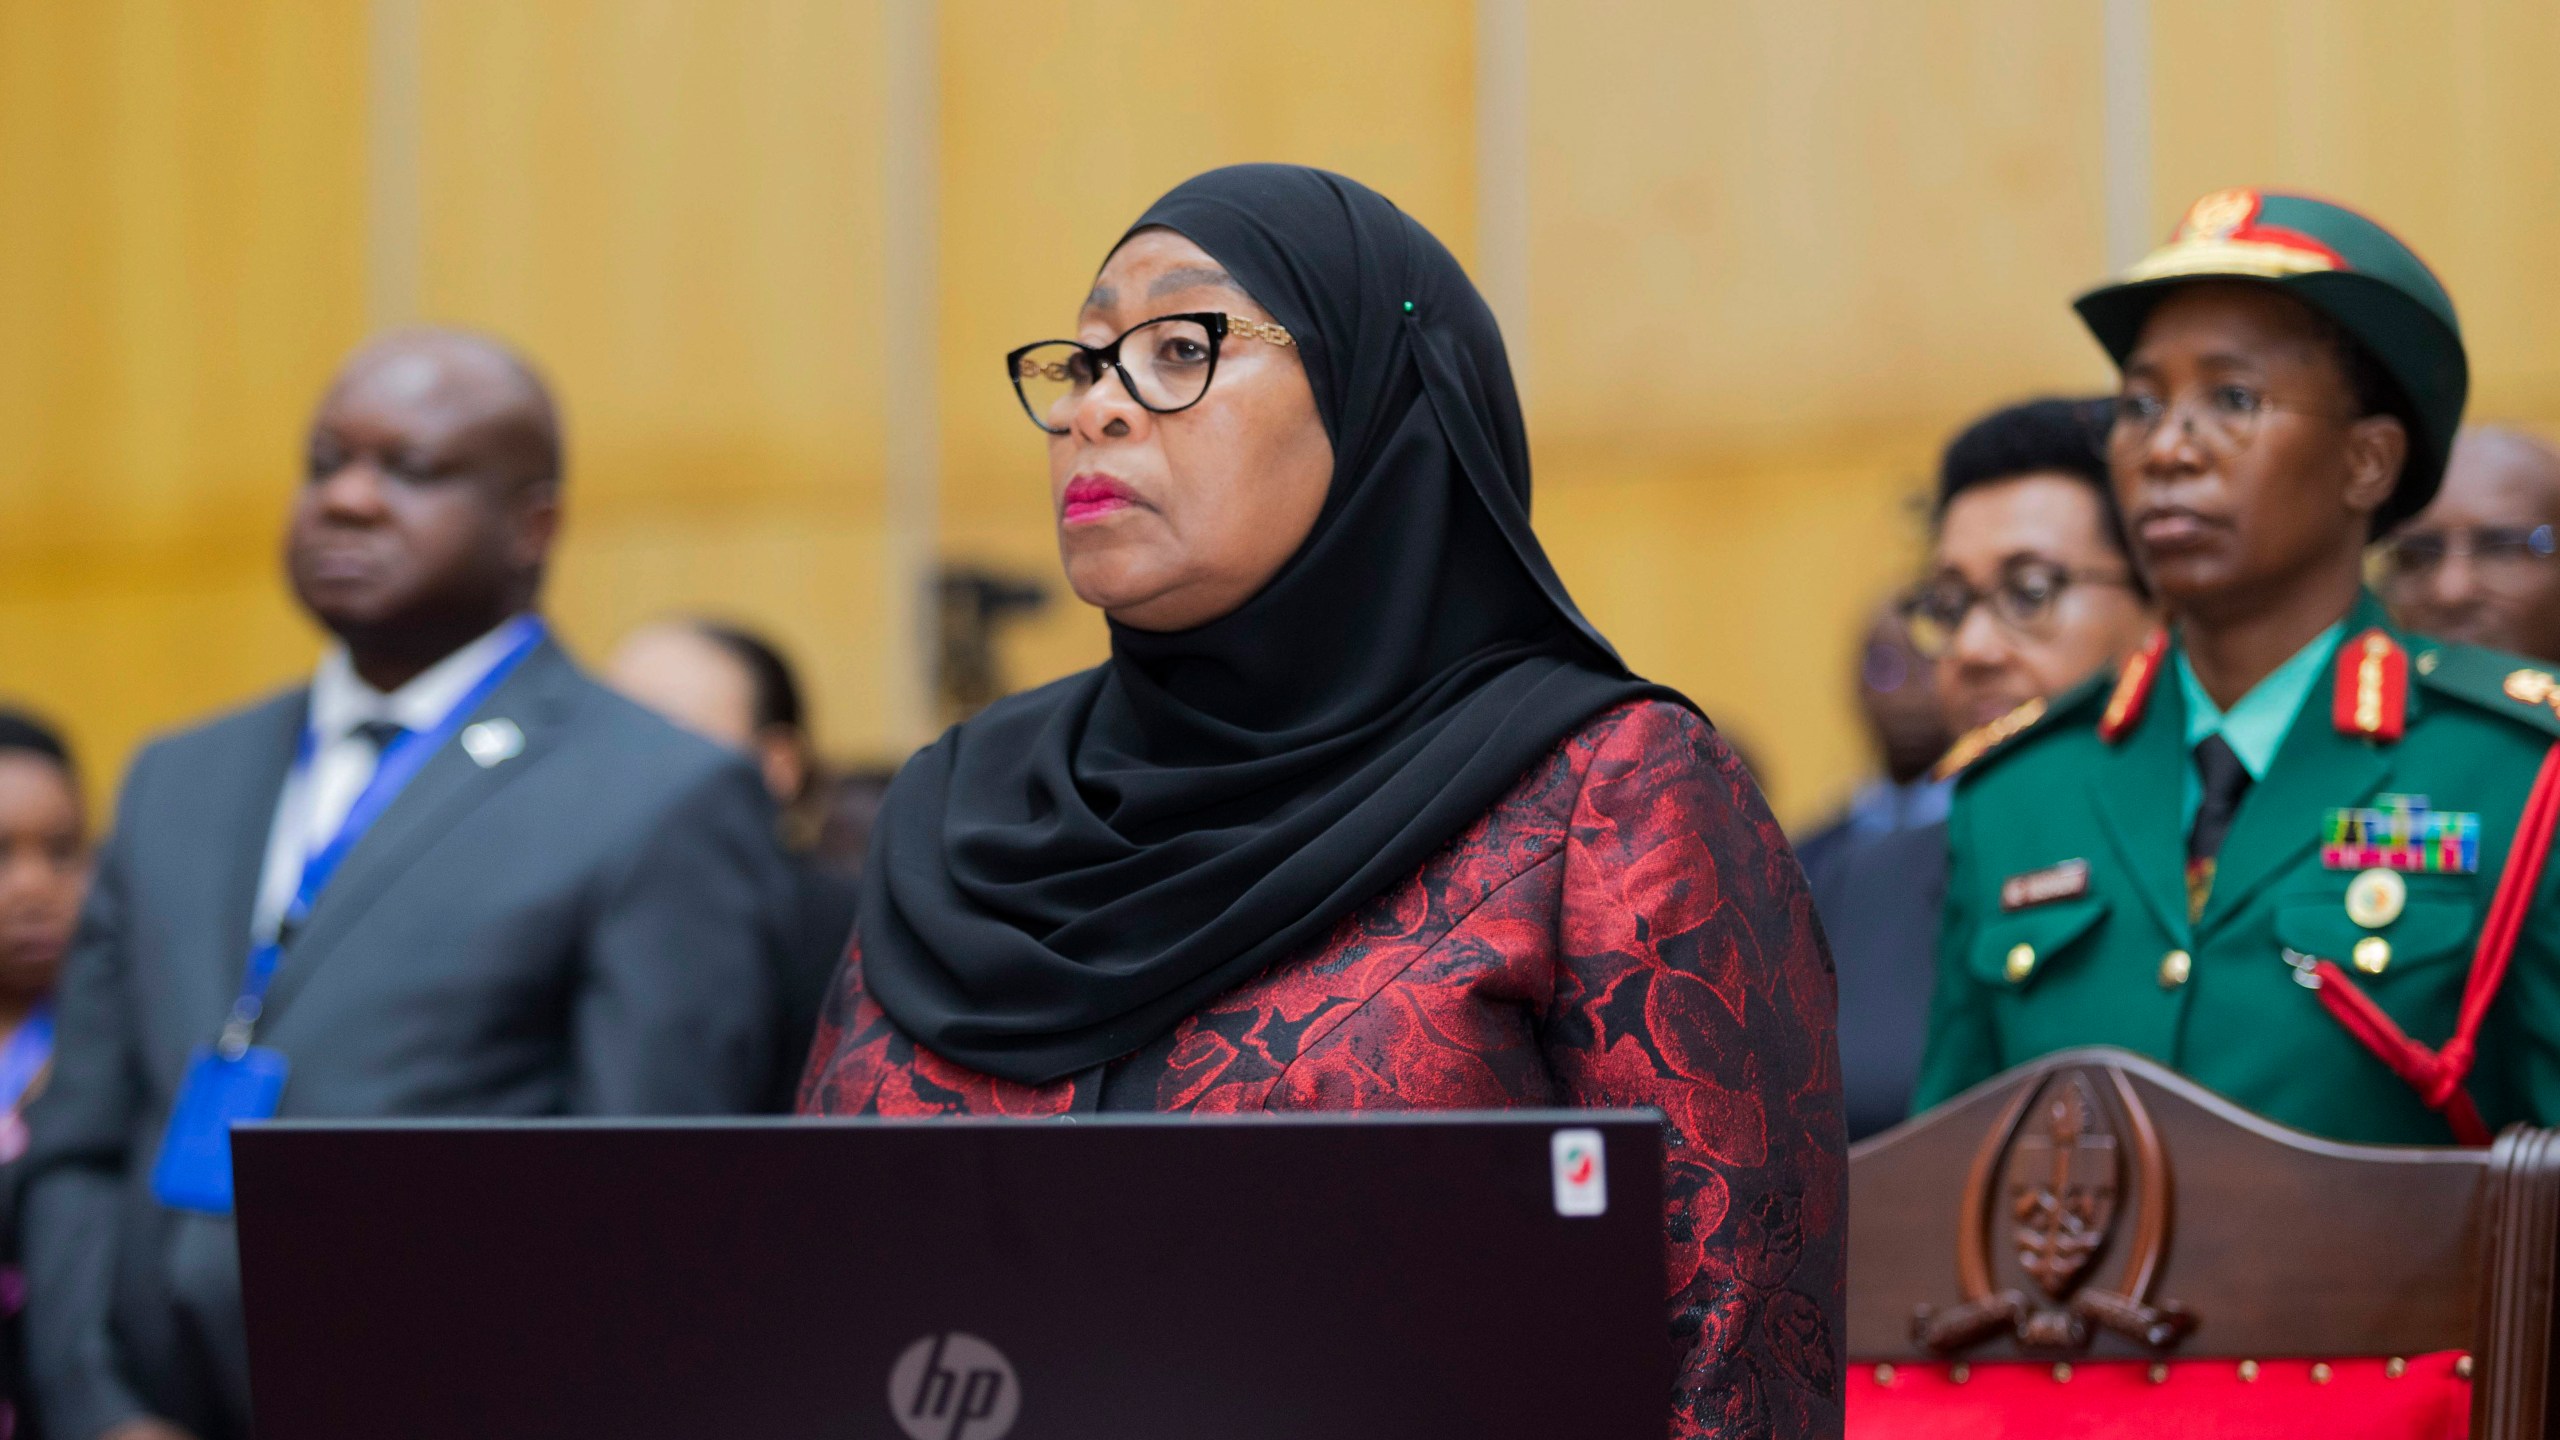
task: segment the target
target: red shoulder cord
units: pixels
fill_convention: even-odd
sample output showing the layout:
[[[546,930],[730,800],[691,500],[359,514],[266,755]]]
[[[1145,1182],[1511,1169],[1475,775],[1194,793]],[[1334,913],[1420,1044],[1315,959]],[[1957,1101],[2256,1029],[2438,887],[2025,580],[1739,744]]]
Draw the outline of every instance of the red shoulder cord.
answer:
[[[2527,799],[2506,866],[2491,903],[2467,980],[2455,1034],[2436,1052],[2410,1038],[2333,960],[2320,960],[2315,967],[2320,1002],[2343,1027],[2415,1089],[2426,1104],[2444,1115],[2460,1144],[2487,1145],[2493,1139],[2463,1085],[2476,1057],[2476,1039],[2501,985],[2552,844],[2555,820],[2560,818],[2560,743],[2546,754]]]

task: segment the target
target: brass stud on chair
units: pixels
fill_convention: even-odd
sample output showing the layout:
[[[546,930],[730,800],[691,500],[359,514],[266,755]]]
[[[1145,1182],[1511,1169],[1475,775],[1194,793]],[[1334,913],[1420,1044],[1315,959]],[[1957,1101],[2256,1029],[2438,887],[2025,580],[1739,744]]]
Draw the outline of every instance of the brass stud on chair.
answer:
[[[2389,1357],[2386,1363],[2385,1370],[2386,1378],[2396,1380],[2404,1377],[2407,1371],[2407,1362],[2403,1357]]]
[[[1876,1384],[1890,1387],[1894,1382],[1896,1375],[1895,1367],[1888,1363],[1880,1363],[1874,1367],[1873,1375]]]
[[[2242,1360],[2238,1366],[2238,1378],[2244,1383],[2252,1383],[2256,1381],[2259,1375],[2259,1364],[2254,1360]]]
[[[2474,1366],[2472,1356],[2465,1354],[2458,1357],[2455,1363],[2454,1372],[2457,1377],[2466,1380],[2472,1378]]]
[[[2055,1363],[2052,1371],[2053,1379],[2058,1383],[2068,1383],[2072,1377],[2072,1367],[2067,1363]]]
[[[2332,1367],[2324,1362],[2313,1364],[2310,1370],[2310,1378],[2314,1384],[2323,1385],[2329,1383],[2333,1375]]]
[[[2169,1367],[2164,1363],[2154,1363],[2148,1368],[2147,1375],[2149,1382],[2155,1385],[2164,1384],[2169,1377]]]
[[[1949,1377],[1952,1383],[1960,1385],[1967,1383],[1970,1378],[1970,1366],[1960,1362],[1950,1366]]]

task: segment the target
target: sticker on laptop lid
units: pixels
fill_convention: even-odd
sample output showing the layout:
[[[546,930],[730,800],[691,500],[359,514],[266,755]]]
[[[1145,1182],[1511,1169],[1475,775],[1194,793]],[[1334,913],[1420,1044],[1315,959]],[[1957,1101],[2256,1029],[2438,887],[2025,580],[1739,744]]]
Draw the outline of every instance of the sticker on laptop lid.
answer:
[[[1550,1139],[1555,1209],[1560,1216],[1576,1218],[1602,1216],[1608,1208],[1603,1136],[1596,1128],[1572,1128],[1555,1131]]]

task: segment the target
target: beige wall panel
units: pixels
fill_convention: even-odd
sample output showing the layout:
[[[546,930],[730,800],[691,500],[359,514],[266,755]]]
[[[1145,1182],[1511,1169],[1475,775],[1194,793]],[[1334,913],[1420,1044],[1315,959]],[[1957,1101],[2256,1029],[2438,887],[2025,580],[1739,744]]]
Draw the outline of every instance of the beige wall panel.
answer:
[[[1026,6],[1010,0],[951,0],[943,7],[943,300],[944,546],[956,556],[997,561],[1048,580],[1058,593],[1046,614],[1014,632],[1005,650],[1009,679],[1028,685],[1099,661],[1107,650],[1102,623],[1058,582],[1043,442],[1021,413],[1002,375],[1002,355],[1027,340],[1071,333],[1076,309],[1109,246],[1154,197],[1196,172],[1237,161],[1286,160],[1334,168],[1378,188],[1470,259],[1474,200],[1472,0],[1304,0],[1194,5],[1128,0]]]
[[[1720,469],[1707,500],[1695,473],[1676,467],[1627,467],[1575,480],[1563,494],[1551,488],[1537,518],[1543,542],[1580,603],[1639,671],[1682,688],[1746,751],[1773,806],[1790,824],[1816,821],[1865,770],[1865,744],[1851,697],[1857,643],[1888,580],[1906,577],[1919,552],[1923,524],[1913,502],[1935,457],[1924,442],[1843,455],[1824,465]]]
[[[881,350],[879,20],[875,7],[806,0],[711,4],[653,0],[438,0],[426,7],[418,158],[424,219],[419,314],[489,328],[519,341],[550,373],[562,394],[570,433],[570,525],[552,604],[570,641],[593,657],[633,622],[700,607],[776,632],[803,666],[830,750],[871,758],[890,750],[883,709],[885,586],[878,581],[882,462]]]
[[[1910,573],[1919,537],[1907,501],[1926,487],[1936,448],[1954,426],[1990,405],[2031,393],[2098,386],[2107,372],[2065,307],[2104,267],[2100,7],[2003,0],[1878,5],[1856,0],[1649,0],[1603,7],[1533,4],[1529,98],[1531,431],[1539,463],[1539,525],[1583,605],[1639,669],[1690,692],[1752,747],[1782,817],[1803,823],[1837,800],[1869,764],[1847,694],[1866,607]]]
[[[276,530],[294,482],[311,392],[361,326],[362,217],[350,204],[362,177],[364,40],[362,4],[18,0],[0,7],[0,390],[0,691],[62,718],[87,754],[93,790],[105,794],[137,739],[243,697],[308,665],[313,643],[283,597],[274,559]]]
[[[1877,5],[1858,0],[1650,0],[1602,7],[1533,5],[1530,115],[1533,210],[1530,349],[1536,354],[1538,439],[1561,455],[1661,454],[1686,461],[1753,453],[1785,457],[1941,422],[1995,397],[2097,376],[2093,355],[2062,304],[2103,269],[2098,7],[2009,0]]]
[[[2473,414],[2560,420],[2560,178],[2560,9],[2545,0],[2460,0],[2435,6],[2370,0],[2154,0],[2155,206],[2163,235],[2194,196],[2226,184],[2306,189],[2365,209],[2408,241],[2444,277],[2463,320],[2474,366]]]

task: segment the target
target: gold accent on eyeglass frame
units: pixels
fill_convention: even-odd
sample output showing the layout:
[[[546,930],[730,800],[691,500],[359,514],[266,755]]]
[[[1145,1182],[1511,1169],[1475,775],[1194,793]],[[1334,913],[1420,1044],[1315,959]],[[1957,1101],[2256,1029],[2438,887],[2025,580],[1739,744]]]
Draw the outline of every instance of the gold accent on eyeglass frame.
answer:
[[[1229,313],[1227,317],[1228,334],[1240,335],[1281,346],[1294,346],[1294,338],[1285,328],[1275,323],[1258,321]]]

